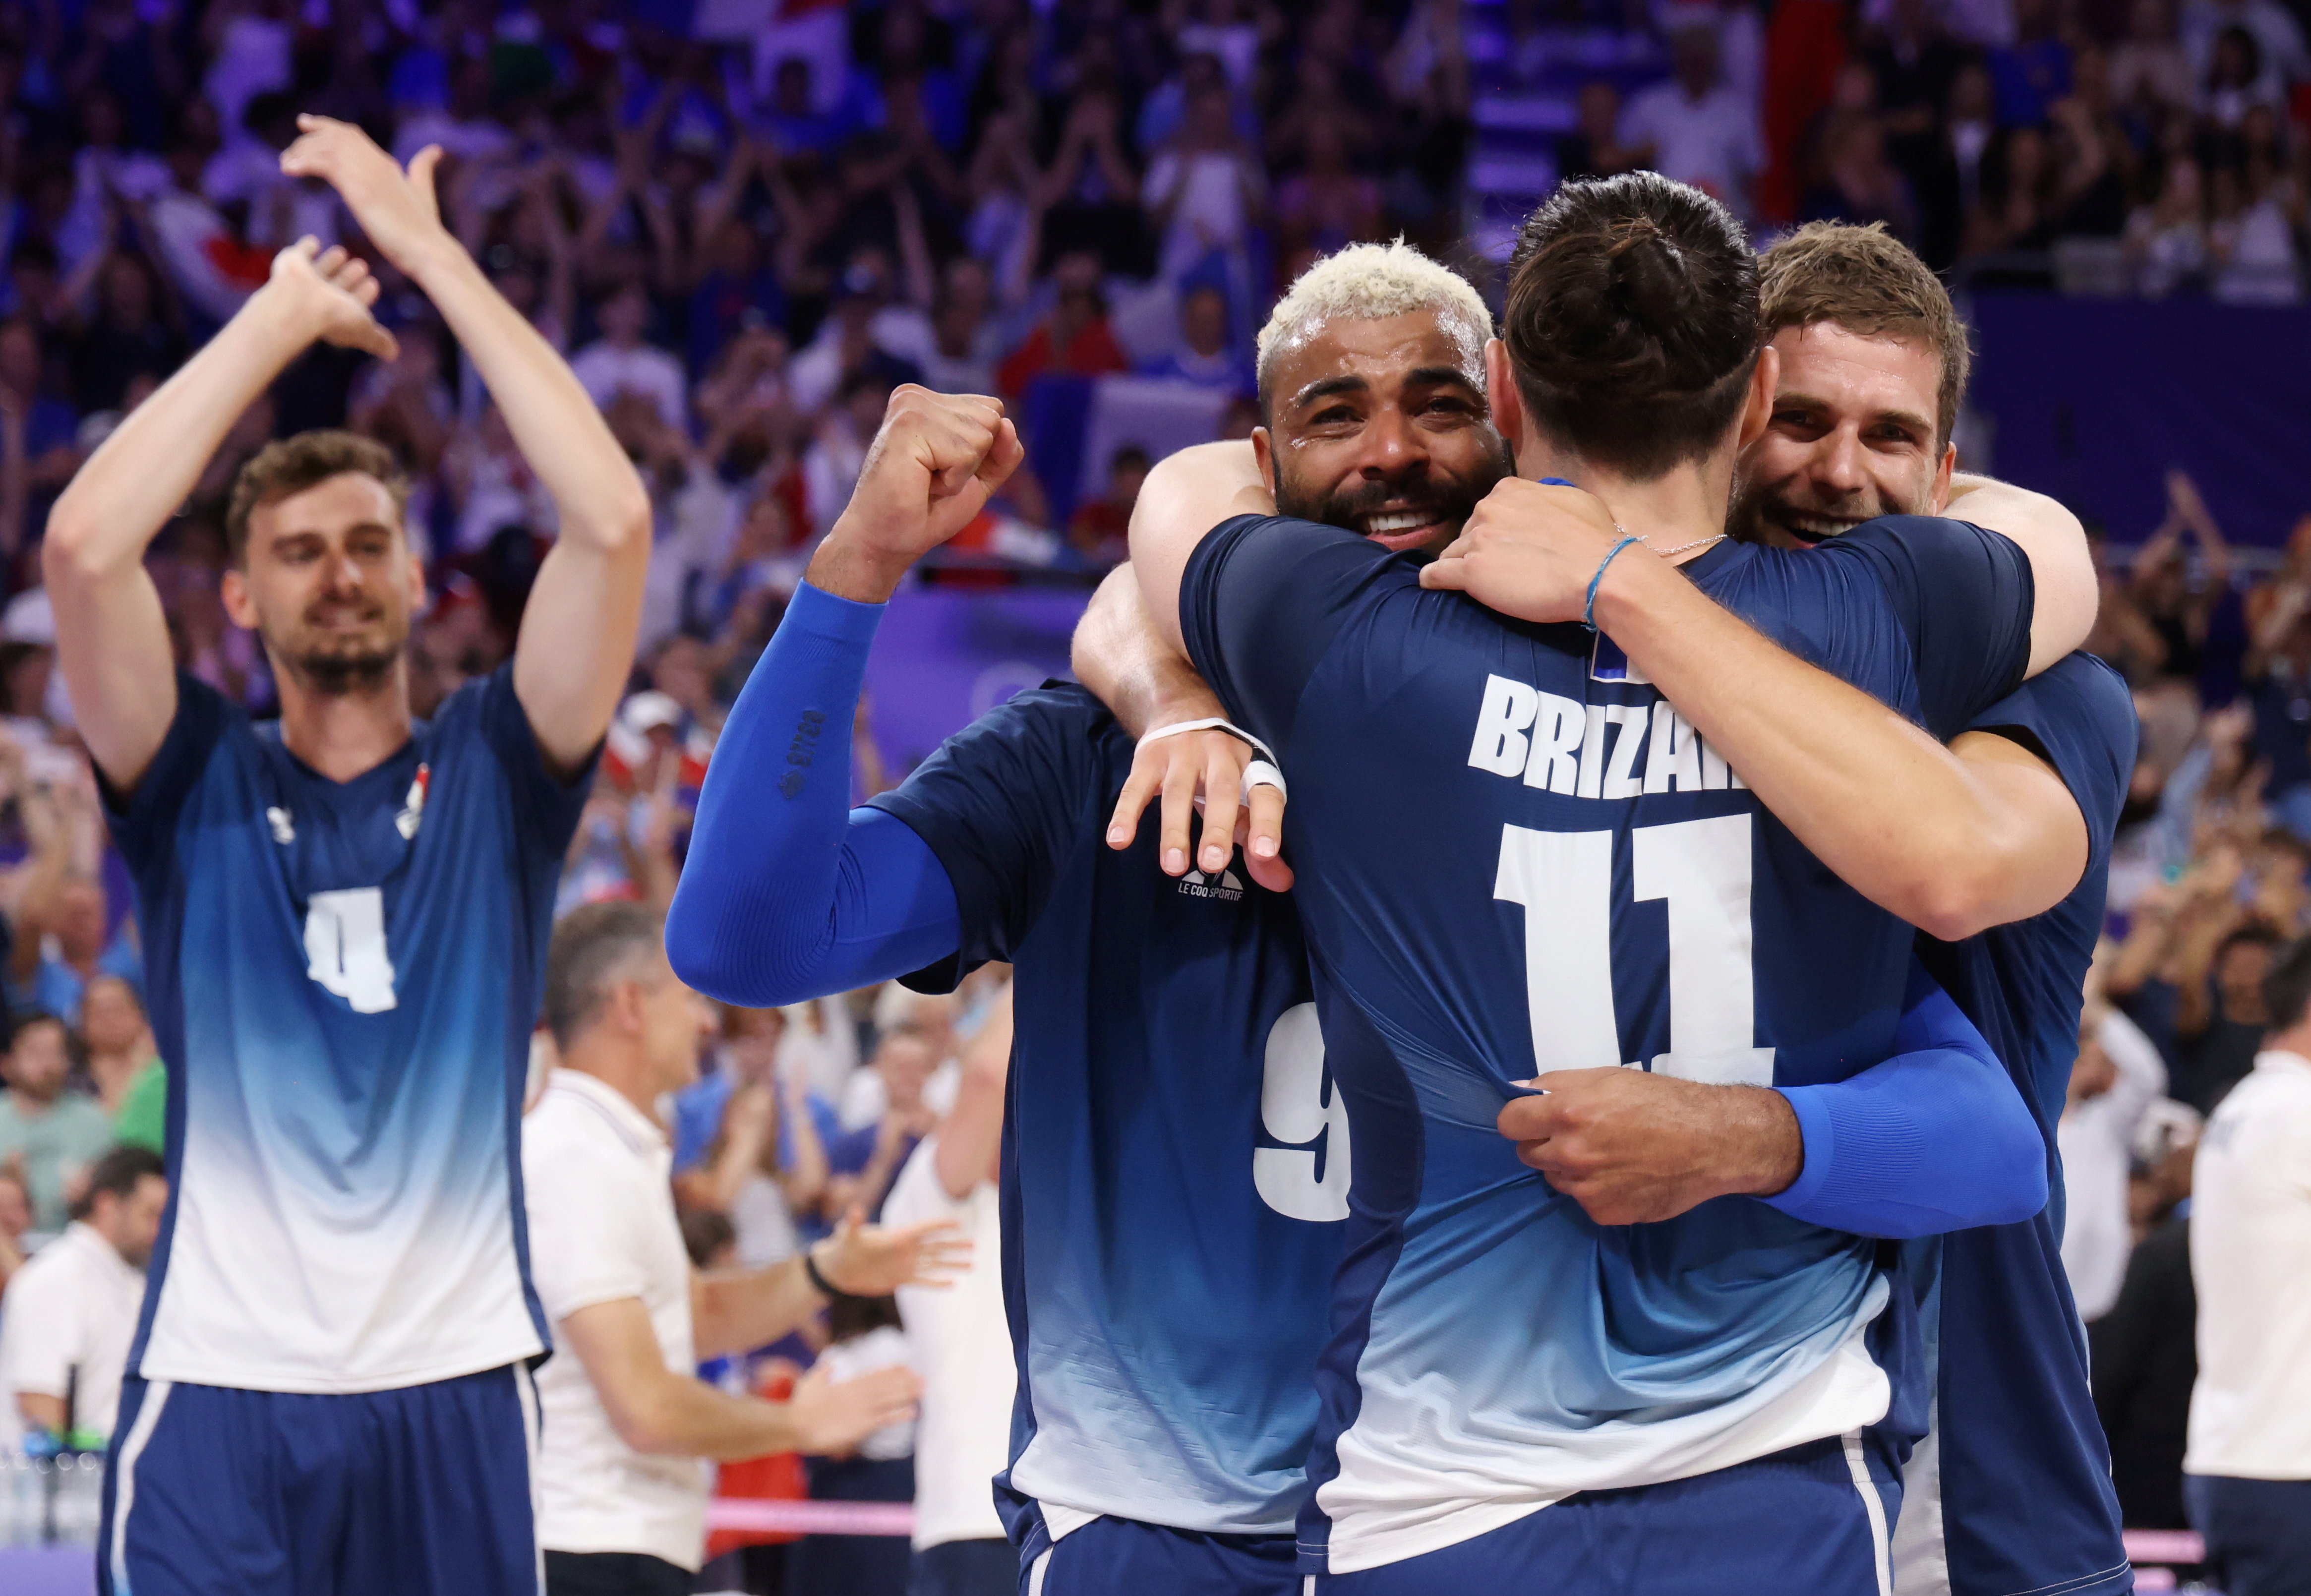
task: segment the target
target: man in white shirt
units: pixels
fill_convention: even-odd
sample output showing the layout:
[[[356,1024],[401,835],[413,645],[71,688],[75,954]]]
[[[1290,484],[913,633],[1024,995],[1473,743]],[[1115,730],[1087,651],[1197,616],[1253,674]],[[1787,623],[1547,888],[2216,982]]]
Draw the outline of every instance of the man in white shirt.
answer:
[[[2080,1318],[2090,1324],[2108,1313],[2117,1300],[2133,1245],[2127,1198],[2133,1140],[2147,1111],[2165,1091],[2167,1074],[2155,1046],[2126,1016],[2097,999],[2089,1007],[2057,1135],[2066,1200],[2060,1252]]]
[[[169,1193],[161,1156],[141,1147],[117,1147],[96,1160],[67,1228],[11,1278],[0,1312],[0,1393],[5,1393],[26,1433],[42,1429],[57,1437],[109,1438],[113,1428],[126,1363],[141,1311],[148,1261]]]
[[[2190,1517],[2207,1539],[2211,1575],[2229,1596],[2298,1596],[2311,1589],[2311,939],[2291,948],[2266,979],[2263,990],[2272,1025],[2251,1072],[2223,1099],[2202,1138],[2194,1168],[2191,1239],[2192,1268],[2197,1299],[2198,1374],[2189,1415],[2184,1486]]]
[[[688,422],[687,386],[682,364],[672,353],[643,341],[650,308],[641,287],[629,284],[603,302],[598,314],[603,336],[571,357],[571,369],[597,407],[606,411],[621,392],[635,393],[651,401],[664,424],[686,433]]]
[[[963,1253],[946,1220],[895,1232],[849,1225],[808,1253],[765,1269],[699,1275],[684,1251],[670,1187],[671,1150],[656,1112],[659,1098],[690,1083],[712,1014],[670,971],[657,917],[631,902],[580,907],[557,926],[548,956],[545,1010],[562,1060],[524,1125],[523,1164],[534,1282],[554,1332],[554,1355],[537,1374],[542,1439],[535,1473],[549,1596],[681,1596],[702,1559],[709,1479],[702,1460],[739,1460],[789,1451],[840,1452],[911,1409],[919,1383],[910,1371],[892,1368],[838,1384],[815,1370],[783,1404],[724,1393],[693,1377],[697,1359],[763,1346],[808,1320],[837,1292],[876,1296],[955,1268]]]
[[[1682,29],[1672,39],[1674,77],[1634,95],[1622,118],[1620,143],[1644,151],[1644,164],[1671,179],[1703,188],[1747,222],[1752,217],[1751,184],[1766,161],[1757,103],[1722,80],[1718,35],[1706,25]]]
[[[1019,1562],[993,1505],[992,1478],[1007,1467],[1016,1371],[1002,1294],[998,1181],[1006,1081],[1012,1039],[1011,992],[1007,985],[963,1051],[961,1078],[952,1110],[908,1159],[884,1205],[884,1219],[894,1226],[953,1218],[972,1247],[972,1263],[949,1290],[902,1286],[896,1295],[914,1366],[923,1382],[915,1451],[914,1553],[907,1596],[1012,1596],[1018,1585]]]

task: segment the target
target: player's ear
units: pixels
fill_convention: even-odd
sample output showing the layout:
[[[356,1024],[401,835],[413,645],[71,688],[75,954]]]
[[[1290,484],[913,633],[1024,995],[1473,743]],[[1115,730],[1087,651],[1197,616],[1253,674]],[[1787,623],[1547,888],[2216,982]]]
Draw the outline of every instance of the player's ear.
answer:
[[[1484,352],[1487,399],[1495,428],[1513,450],[1523,436],[1525,419],[1521,395],[1517,390],[1504,344],[1497,337],[1488,339]]]
[[[1261,425],[1254,428],[1251,436],[1257,467],[1272,498],[1276,489],[1276,475],[1272,437],[1267,426]]]
[[[246,574],[240,564],[229,564],[220,579],[220,597],[228,616],[236,626],[248,631],[257,629],[257,616]]]
[[[1937,468],[1931,501],[1932,512],[1937,515],[1943,513],[1948,506],[1958,452],[1955,441],[1946,445]]]
[[[1769,344],[1760,351],[1739,425],[1737,449],[1745,450],[1761,438],[1771,420],[1774,399],[1778,387],[1780,357],[1778,350]]]

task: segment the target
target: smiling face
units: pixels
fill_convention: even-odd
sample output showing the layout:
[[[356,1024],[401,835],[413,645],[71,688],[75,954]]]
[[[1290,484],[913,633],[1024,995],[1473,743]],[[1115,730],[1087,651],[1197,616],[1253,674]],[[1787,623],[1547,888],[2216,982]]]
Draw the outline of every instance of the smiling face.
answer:
[[[249,515],[247,545],[241,564],[225,573],[221,595],[234,624],[257,631],[274,658],[306,690],[329,695],[371,691],[383,685],[399,659],[423,592],[423,569],[407,546],[393,496],[381,482],[363,473],[347,471],[256,507]]]
[[[1336,318],[1273,357],[1267,375],[1271,413],[1268,427],[1254,432],[1254,444],[1282,513],[1352,529],[1391,549],[1441,549],[1453,539],[1476,505],[1512,468],[1508,449],[1490,423],[1481,384],[1471,379],[1463,349],[1431,310],[1376,318]]]
[[[1780,546],[1802,547],[1882,515],[1937,513],[1946,501],[1956,450],[1938,441],[1937,397],[1941,368],[1934,350],[1914,339],[1862,336],[1829,321],[1783,329],[1772,341],[1782,358],[1770,422],[1764,434],[1743,455],[1731,521],[1736,536]]]

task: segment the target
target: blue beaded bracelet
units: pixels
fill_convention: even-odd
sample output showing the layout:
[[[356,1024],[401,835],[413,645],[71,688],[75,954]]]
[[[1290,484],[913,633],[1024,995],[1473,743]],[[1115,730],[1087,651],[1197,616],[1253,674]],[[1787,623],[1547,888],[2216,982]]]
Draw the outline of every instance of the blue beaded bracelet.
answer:
[[[1583,625],[1592,632],[1597,630],[1593,618],[1593,610],[1600,583],[1607,569],[1618,554],[1628,546],[1644,541],[1640,536],[1624,534],[1604,557],[1588,585],[1584,606]]]

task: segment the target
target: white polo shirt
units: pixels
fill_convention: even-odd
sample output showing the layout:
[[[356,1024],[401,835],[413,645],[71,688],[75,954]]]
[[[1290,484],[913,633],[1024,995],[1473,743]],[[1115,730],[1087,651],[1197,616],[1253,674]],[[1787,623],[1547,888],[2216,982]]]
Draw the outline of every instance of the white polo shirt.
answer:
[[[917,1520],[913,1543],[919,1549],[953,1540],[1002,1538],[1005,1531],[993,1506],[992,1478],[1007,1466],[1016,1372],[1002,1294],[999,1193],[994,1182],[983,1182],[963,1201],[953,1200],[938,1180],[935,1164],[936,1134],[918,1146],[894,1182],[881,1215],[883,1224],[894,1227],[953,1217],[973,1249],[969,1269],[947,1288],[901,1287],[896,1295],[911,1350],[910,1362],[923,1382],[915,1447]]]
[[[2198,1375],[2188,1416],[2186,1473],[2270,1480],[2311,1479],[2311,1059],[2270,1050],[2257,1055],[2253,1070],[2223,1100],[2206,1127],[2196,1157],[2190,1228],[2193,1272],[2197,1295]]]
[[[113,1428],[126,1357],[135,1332],[145,1286],[145,1273],[127,1264],[102,1235],[85,1223],[74,1222],[36,1254],[11,1278],[0,1304],[0,1396],[9,1413],[4,1428],[13,1435],[22,1421],[14,1398],[19,1391],[62,1399],[73,1390],[76,1426],[109,1435]]]
[[[579,1071],[557,1068],[524,1123],[523,1162],[533,1282],[554,1329],[554,1353],[536,1377],[542,1432],[536,1475],[540,1545],[556,1551],[643,1553],[695,1572],[702,1561],[710,1476],[703,1460],[638,1453],[619,1437],[561,1323],[579,1309],[630,1296],[643,1303],[667,1367],[685,1378],[694,1373],[690,1263],[679,1231],[670,1185],[671,1150],[662,1129],[612,1088]]]

